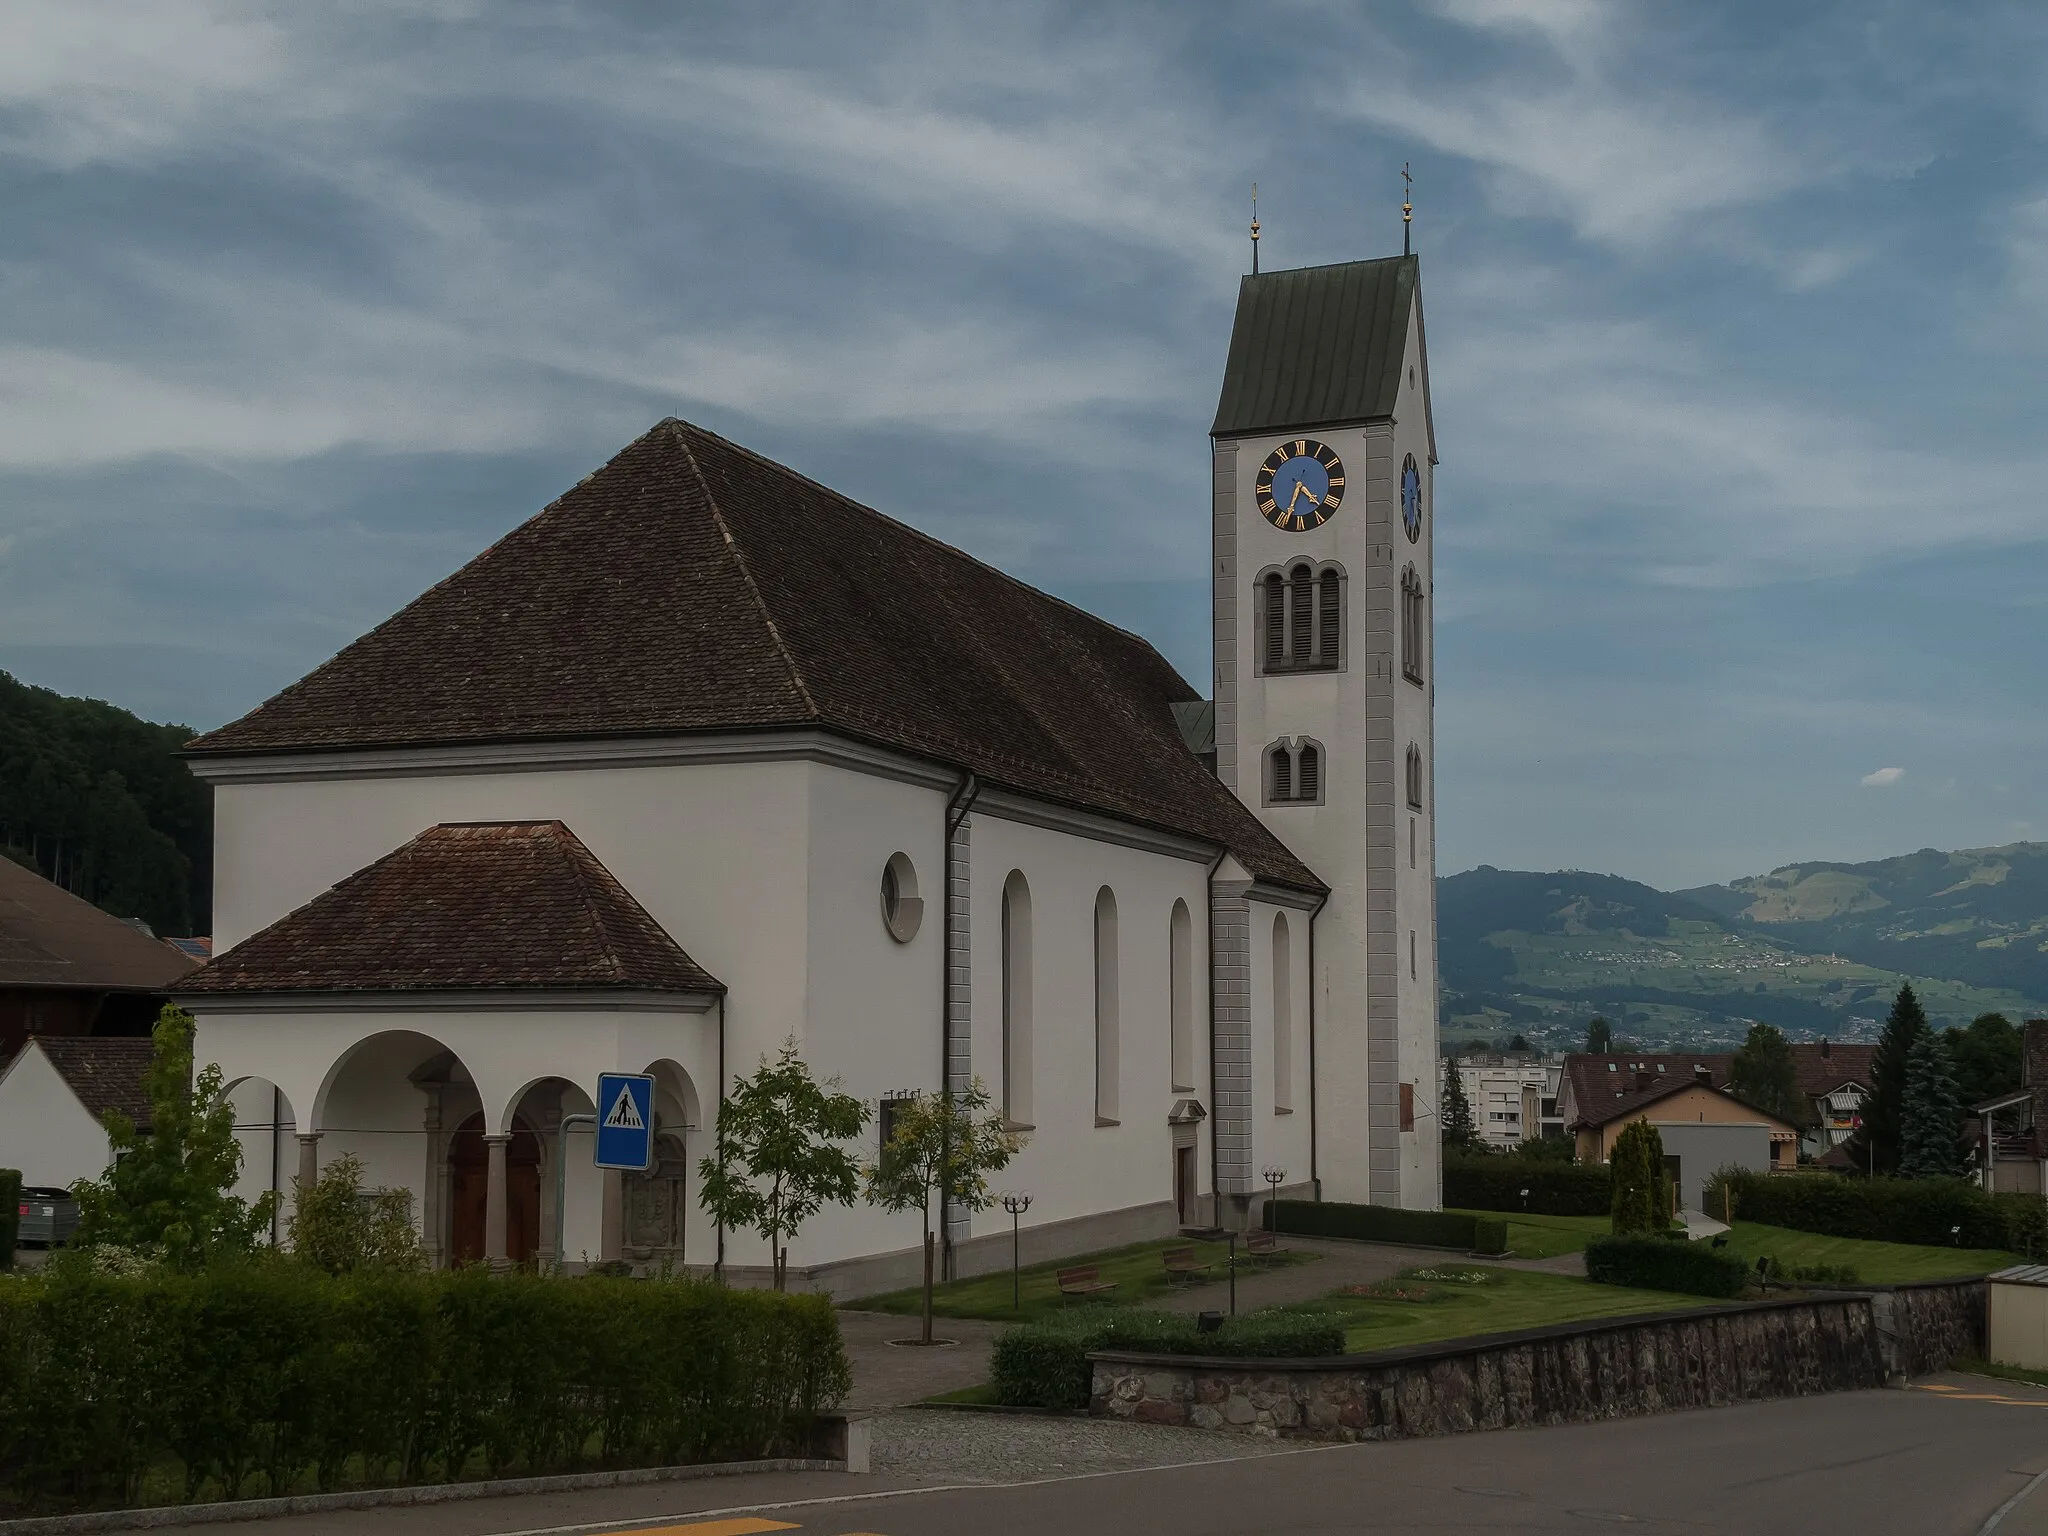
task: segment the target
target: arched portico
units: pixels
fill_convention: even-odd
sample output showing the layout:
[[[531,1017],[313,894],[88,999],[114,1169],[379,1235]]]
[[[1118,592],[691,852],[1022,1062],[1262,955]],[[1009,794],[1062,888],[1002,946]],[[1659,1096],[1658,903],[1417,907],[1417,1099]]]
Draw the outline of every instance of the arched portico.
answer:
[[[693,1206],[696,1187],[692,1163],[710,1144],[696,1087],[688,1071],[674,1059],[660,1059],[641,1069],[656,1080],[654,1165],[645,1173],[628,1172],[618,1177],[619,1253],[627,1262],[657,1270],[713,1261],[709,1219]]]
[[[233,1113],[235,1136],[242,1155],[240,1174],[233,1193],[252,1204],[268,1195],[276,1195],[268,1237],[273,1246],[281,1245],[291,1215],[293,1182],[298,1172],[297,1117],[291,1101],[280,1085],[252,1073],[223,1084],[223,1094]]]

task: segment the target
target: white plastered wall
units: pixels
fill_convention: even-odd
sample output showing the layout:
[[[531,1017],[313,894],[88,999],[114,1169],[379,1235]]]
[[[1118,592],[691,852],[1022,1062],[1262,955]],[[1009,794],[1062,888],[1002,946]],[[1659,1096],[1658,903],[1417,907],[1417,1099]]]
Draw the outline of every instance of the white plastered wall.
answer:
[[[1002,1066],[1001,905],[1005,882],[1013,870],[1022,871],[1032,894],[1032,1125],[1025,1148],[992,1183],[1032,1193],[1026,1228],[1102,1213],[1171,1206],[1174,1158],[1168,1115],[1177,1099],[1193,1097],[1210,1106],[1206,864],[998,817],[976,810],[972,830],[973,1061],[976,1072],[999,1103]],[[1116,894],[1121,1063],[1117,1124],[1096,1124],[1094,952],[1096,897],[1105,884]],[[1171,917],[1175,900],[1186,902],[1194,921],[1195,1093],[1175,1093],[1171,1074]],[[1199,1192],[1212,1191],[1206,1121],[1196,1142]],[[1009,1231],[1009,1217],[998,1207],[973,1218],[975,1235]]]
[[[18,1169],[26,1186],[67,1187],[76,1180],[98,1178],[111,1160],[110,1144],[104,1129],[65,1082],[33,1040],[20,1050],[0,1081],[0,1167]]]
[[[1254,1189],[1261,1199],[1270,1191],[1263,1171],[1270,1167],[1285,1170],[1282,1197],[1308,1196],[1310,1186],[1312,1129],[1309,1002],[1311,979],[1309,960],[1309,912],[1254,900],[1250,904],[1251,923],[1253,1113],[1252,1117]],[[1276,1090],[1279,1064],[1275,1044],[1275,918],[1283,914],[1288,925],[1289,1001],[1291,1008],[1291,1080],[1286,1098],[1291,1112],[1280,1113],[1281,1096]]]

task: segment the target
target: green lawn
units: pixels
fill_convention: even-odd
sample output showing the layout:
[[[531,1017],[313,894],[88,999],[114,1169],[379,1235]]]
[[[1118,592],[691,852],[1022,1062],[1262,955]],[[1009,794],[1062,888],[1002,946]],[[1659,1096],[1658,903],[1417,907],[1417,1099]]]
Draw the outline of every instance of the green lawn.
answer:
[[[1588,1238],[1609,1233],[1609,1216],[1560,1216],[1483,1211],[1463,1212],[1485,1219],[1505,1219],[1508,1224],[1508,1246],[1514,1257],[1522,1259],[1542,1259],[1582,1250]]]
[[[1768,1254],[1788,1265],[1847,1265],[1855,1269],[1860,1282],[1893,1283],[1982,1274],[2026,1261],[2018,1255],[2001,1251],[1922,1246],[1831,1237],[1761,1224],[1737,1221],[1728,1235],[1728,1247],[1753,1263],[1758,1256]]]
[[[1671,1293],[1598,1285],[1581,1278],[1462,1264],[1406,1271],[1385,1284],[1389,1288],[1420,1290],[1427,1300],[1378,1299],[1338,1295],[1292,1309],[1338,1313],[1346,1324],[1346,1350],[1353,1353],[1629,1313],[1670,1310],[1711,1304],[1700,1298]],[[1423,1278],[1429,1273],[1483,1277],[1478,1284]]]
[[[936,1315],[1006,1321],[1034,1318],[1093,1303],[1061,1297],[1055,1282],[1055,1271],[1090,1264],[1097,1266],[1100,1280],[1114,1282],[1117,1289],[1102,1294],[1099,1301],[1123,1305],[1154,1303],[1172,1289],[1161,1258],[1166,1249],[1192,1247],[1200,1261],[1212,1265],[1210,1279],[1227,1279],[1227,1245],[1219,1242],[1152,1242],[1022,1270],[1022,1311],[1012,1307],[1012,1277],[1009,1271],[936,1286],[934,1300]],[[849,1308],[912,1315],[922,1311],[922,1289],[910,1289],[849,1302]],[[1281,1255],[1284,1263],[1312,1262],[1317,1256],[1295,1251]]]

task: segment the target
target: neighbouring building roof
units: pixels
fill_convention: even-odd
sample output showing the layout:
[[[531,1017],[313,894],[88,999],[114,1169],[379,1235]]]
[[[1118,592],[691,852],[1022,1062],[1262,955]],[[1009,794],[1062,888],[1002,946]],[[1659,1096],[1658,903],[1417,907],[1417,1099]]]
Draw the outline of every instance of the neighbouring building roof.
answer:
[[[1579,1104],[1579,1113],[1568,1128],[1574,1131],[1581,1128],[1594,1129],[1634,1116],[1653,1105],[1696,1087],[1730,1100],[1788,1131],[1797,1131],[1797,1127],[1776,1114],[1753,1103],[1719,1084],[1693,1076],[1677,1078],[1611,1099]]]
[[[1588,1115],[1596,1105],[1608,1104],[1652,1090],[1669,1081],[1690,1082],[1704,1066],[1714,1084],[1725,1086],[1732,1070],[1733,1053],[1640,1052],[1568,1053],[1564,1061],[1564,1082],[1574,1115]],[[1874,1046],[1826,1043],[1797,1041],[1790,1046],[1799,1094],[1809,1100],[1827,1094],[1850,1082],[1869,1090]]]
[[[1367,422],[1391,417],[1398,396],[1409,321],[1419,277],[1418,258],[1401,256],[1243,276],[1218,409],[1210,434],[1220,437]]]
[[[1234,852],[1255,877],[1320,892],[1322,885],[1187,749],[1172,706],[1200,697],[1148,643],[701,428],[673,419],[662,422],[587,479],[380,626],[248,715],[187,745],[198,756],[816,726],[972,771],[987,783],[1184,834]]]
[[[0,856],[0,987],[87,989],[105,991],[161,991],[193,968],[193,961],[122,920],[110,915],[11,860]]]
[[[695,962],[560,821],[437,825],[216,958],[176,988],[181,995],[492,990],[722,992],[724,986]]]
[[[1797,1042],[1791,1048],[1799,1091],[1809,1098],[1821,1096],[1851,1082],[1869,1091],[1873,1084],[1872,1065],[1876,1047],[1868,1044],[1844,1044],[1829,1042]]]
[[[24,1049],[38,1048],[95,1119],[112,1109],[121,1112],[141,1129],[148,1130],[153,1112],[144,1082],[153,1057],[153,1040],[139,1037],[35,1036]]]
[[[212,942],[210,936],[189,936],[187,937],[166,937],[161,941],[198,963],[211,958],[212,953]]]

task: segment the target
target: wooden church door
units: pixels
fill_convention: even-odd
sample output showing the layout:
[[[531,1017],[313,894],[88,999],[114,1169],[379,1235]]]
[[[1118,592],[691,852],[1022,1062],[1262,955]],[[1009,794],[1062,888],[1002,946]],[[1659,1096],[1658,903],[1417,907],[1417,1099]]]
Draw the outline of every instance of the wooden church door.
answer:
[[[488,1179],[488,1148],[483,1135],[483,1116],[474,1113],[456,1129],[450,1149],[450,1260],[457,1264],[481,1261],[484,1257]],[[517,1120],[507,1152],[507,1251],[513,1263],[522,1265],[534,1262],[538,1254],[540,1223],[540,1141],[526,1121]]]

